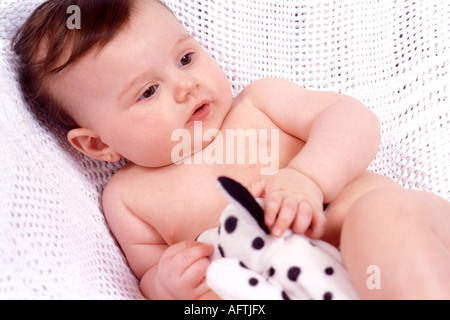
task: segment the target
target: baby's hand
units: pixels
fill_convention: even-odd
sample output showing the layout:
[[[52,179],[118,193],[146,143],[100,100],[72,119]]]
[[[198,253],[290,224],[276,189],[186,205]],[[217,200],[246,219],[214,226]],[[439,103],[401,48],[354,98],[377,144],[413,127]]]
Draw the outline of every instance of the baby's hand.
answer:
[[[207,286],[205,280],[205,274],[210,262],[208,256],[212,254],[214,249],[211,245],[193,241],[184,241],[171,246],[165,251],[160,260],[158,267],[158,280],[167,292],[176,299],[189,300],[197,299],[205,294],[210,290]]]
[[[273,235],[281,237],[289,227],[296,233],[302,234],[303,233],[312,238],[319,238],[324,234],[326,221],[323,212],[323,195],[321,190],[312,180],[295,169],[289,168],[284,168],[279,170],[277,174],[264,177],[250,186],[250,191],[254,197],[263,197],[265,202],[265,223],[270,228]]]

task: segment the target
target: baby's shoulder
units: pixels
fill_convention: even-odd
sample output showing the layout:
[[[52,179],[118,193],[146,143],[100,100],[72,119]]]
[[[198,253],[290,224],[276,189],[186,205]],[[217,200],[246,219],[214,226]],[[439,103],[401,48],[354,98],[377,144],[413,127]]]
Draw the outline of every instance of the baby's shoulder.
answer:
[[[129,163],[122,168],[113,175],[106,185],[104,190],[104,194],[112,193],[116,196],[123,195],[130,193],[136,192],[137,189],[142,189],[143,186],[148,187],[156,186],[156,184],[152,183],[157,181],[159,174],[160,169],[156,168],[147,168],[138,166],[132,163]]]
[[[125,166],[116,173],[113,176],[106,185],[103,191],[102,200],[104,207],[125,207],[132,208],[135,201],[134,199],[141,199],[141,195],[144,194],[147,198],[156,192],[158,184],[157,175],[158,170],[152,170],[152,168],[143,168],[130,163]]]
[[[276,99],[290,99],[292,95],[297,95],[318,94],[311,91],[307,90],[303,87],[293,82],[284,79],[276,78],[262,78],[252,82],[243,89],[237,97],[239,99],[250,100],[254,103],[258,104],[258,102],[263,104],[269,101]]]

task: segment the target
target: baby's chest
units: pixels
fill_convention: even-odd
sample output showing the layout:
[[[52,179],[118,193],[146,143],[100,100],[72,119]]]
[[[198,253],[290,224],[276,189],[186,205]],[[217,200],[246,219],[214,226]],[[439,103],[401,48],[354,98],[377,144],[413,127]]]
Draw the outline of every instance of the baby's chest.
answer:
[[[290,161],[301,149],[304,145],[303,141],[286,133],[269,118],[263,113],[254,107],[250,107],[245,105],[237,105],[232,110],[214,140],[204,149],[192,157],[197,163],[219,165],[232,166],[234,170],[245,169],[258,171],[259,175],[267,175],[272,174],[281,168],[286,166]],[[223,170],[221,167],[218,171]]]
[[[133,183],[135,187],[133,192],[129,192],[131,206],[139,218],[153,228],[169,245],[185,240],[194,240],[203,230],[218,226],[218,215],[226,205],[226,201],[221,194],[216,182],[217,178],[214,168],[207,166],[191,164],[193,165],[175,165],[147,173],[143,172],[139,178],[139,183]]]

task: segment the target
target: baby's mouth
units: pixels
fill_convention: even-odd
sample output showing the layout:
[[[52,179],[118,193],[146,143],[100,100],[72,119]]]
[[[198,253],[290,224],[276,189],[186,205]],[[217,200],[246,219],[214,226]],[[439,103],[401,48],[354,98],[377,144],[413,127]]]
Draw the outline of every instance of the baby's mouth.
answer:
[[[198,108],[195,110],[194,115],[202,110],[205,106],[205,104],[202,105]]]
[[[202,104],[194,110],[194,111],[188,122],[197,121],[201,121],[207,117],[210,111],[210,107],[209,103],[204,103]]]

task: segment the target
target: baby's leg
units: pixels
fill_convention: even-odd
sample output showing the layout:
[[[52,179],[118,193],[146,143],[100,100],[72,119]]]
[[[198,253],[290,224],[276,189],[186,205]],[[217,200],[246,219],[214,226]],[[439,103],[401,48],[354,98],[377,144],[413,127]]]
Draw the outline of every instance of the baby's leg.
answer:
[[[450,203],[432,194],[416,191],[412,191],[399,187],[374,190],[363,196],[353,204],[348,215],[345,220],[341,236],[341,250],[343,261],[351,276],[353,284],[363,299],[450,299]]]

